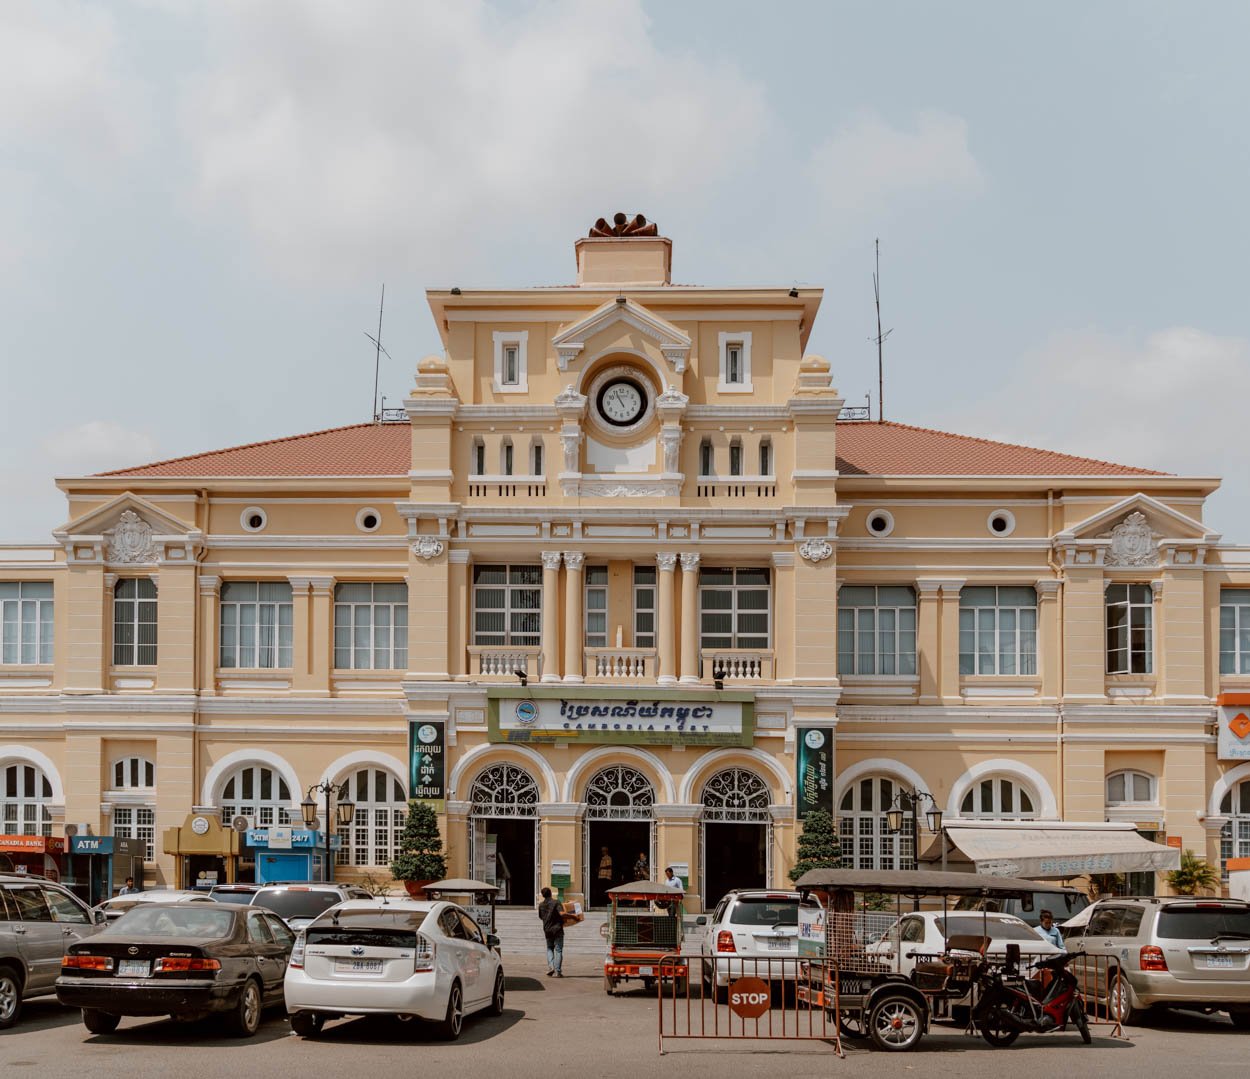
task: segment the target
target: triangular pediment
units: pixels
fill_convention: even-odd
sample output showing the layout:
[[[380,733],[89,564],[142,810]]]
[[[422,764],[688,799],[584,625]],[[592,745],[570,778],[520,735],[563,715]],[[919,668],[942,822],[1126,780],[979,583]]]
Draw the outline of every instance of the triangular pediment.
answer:
[[[93,510],[64,524],[53,532],[53,536],[66,547],[72,561],[103,561],[113,564],[146,564],[160,562],[167,557],[173,560],[189,560],[193,555],[193,549],[203,543],[203,533],[145,499],[126,491]]]
[[[1202,540],[1210,543],[1218,540],[1219,534],[1212,532],[1202,523],[1143,493],[1139,493],[1128,497],[1063,531],[1059,537],[1081,539],[1107,538],[1106,534],[1135,512],[1142,514],[1151,528],[1160,534],[1160,538]]]
[[[674,325],[627,297],[623,302],[612,300],[602,305],[593,312],[557,333],[553,339],[560,370],[565,370],[584,350],[589,339],[618,323],[624,323],[653,341],[678,374],[685,370],[691,347],[690,337]]]
[[[1138,492],[1060,532],[1054,538],[1054,545],[1063,551],[1068,564],[1140,569],[1163,565],[1198,565],[1203,562],[1206,547],[1220,539],[1220,534],[1211,531],[1202,523],[1150,496]]]

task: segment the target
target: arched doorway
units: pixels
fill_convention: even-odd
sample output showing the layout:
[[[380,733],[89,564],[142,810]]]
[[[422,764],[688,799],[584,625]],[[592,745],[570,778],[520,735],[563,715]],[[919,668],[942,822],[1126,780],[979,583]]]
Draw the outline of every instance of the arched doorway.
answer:
[[[846,788],[839,805],[838,823],[843,865],[848,868],[868,869],[910,870],[915,868],[915,838],[911,833],[910,818],[906,817],[904,830],[896,834],[889,832],[886,826],[886,813],[900,788],[892,776],[870,775],[857,779]]]
[[[499,903],[528,906],[535,902],[537,889],[538,823],[539,787],[531,774],[514,764],[503,762],[488,767],[477,776],[471,787],[470,865],[472,878],[498,885],[501,889],[497,899]]]
[[[654,787],[642,773],[629,766],[615,765],[598,771],[588,782],[585,793],[586,815],[584,860],[587,898],[591,906],[605,906],[607,888],[639,878],[635,868],[641,858],[646,861],[646,876],[654,876]]]
[[[770,791],[763,779],[754,772],[740,768],[727,768],[714,774],[704,785],[702,793],[702,873],[704,908],[711,910],[724,894],[733,888],[763,888],[770,883]]]
[[[389,865],[399,852],[399,839],[407,812],[406,791],[400,779],[389,771],[378,767],[357,768],[339,778],[356,805],[353,820],[345,829],[338,825],[343,840],[334,860],[336,865],[389,869]]]
[[[1243,780],[1224,794],[1220,806],[1220,814],[1229,817],[1220,832],[1220,861],[1222,878],[1227,882],[1228,874],[1227,862],[1233,858],[1250,857],[1250,780]]]

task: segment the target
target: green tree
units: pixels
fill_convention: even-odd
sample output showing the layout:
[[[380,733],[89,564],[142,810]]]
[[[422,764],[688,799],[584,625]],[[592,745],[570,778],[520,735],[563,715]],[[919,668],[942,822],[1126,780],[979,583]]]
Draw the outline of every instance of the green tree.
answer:
[[[392,876],[397,880],[432,881],[446,879],[446,861],[442,852],[443,846],[436,815],[432,807],[423,802],[413,800],[408,802],[408,812],[399,842],[400,853],[391,863]]]
[[[808,870],[820,868],[839,868],[841,864],[840,841],[835,831],[833,817],[823,809],[810,812],[803,824],[803,829],[798,841],[796,863],[789,873],[791,881],[795,882]]]
[[[1177,895],[1197,895],[1214,891],[1219,887],[1220,879],[1217,870],[1203,859],[1199,858],[1193,850],[1187,849],[1182,852],[1179,868],[1168,873],[1167,878],[1168,884]]]

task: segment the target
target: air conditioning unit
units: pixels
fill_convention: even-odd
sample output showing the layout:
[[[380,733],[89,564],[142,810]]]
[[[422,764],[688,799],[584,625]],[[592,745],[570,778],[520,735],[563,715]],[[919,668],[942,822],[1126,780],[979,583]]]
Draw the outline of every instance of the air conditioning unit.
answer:
[[[237,815],[231,820],[231,826],[236,832],[243,833],[255,828],[255,818],[251,816]]]
[[[71,838],[91,835],[91,825],[88,823],[72,823],[64,825],[64,833],[66,838]]]

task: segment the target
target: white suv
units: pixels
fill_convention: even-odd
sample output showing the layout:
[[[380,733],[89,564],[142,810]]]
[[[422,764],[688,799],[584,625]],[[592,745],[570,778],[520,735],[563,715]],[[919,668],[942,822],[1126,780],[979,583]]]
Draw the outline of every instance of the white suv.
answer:
[[[497,1017],[504,1010],[504,972],[497,950],[498,939],[485,933],[462,908],[453,903],[380,898],[348,901],[320,915],[299,934],[284,978],[285,998],[293,1032],[304,1037],[316,1037],[326,1020],[351,1015],[381,1014],[435,1022],[439,1036],[450,1041],[460,1036],[464,1016],[484,1010]]]
[[[701,950],[705,958],[702,965],[704,985],[709,991],[718,991],[737,978],[751,976],[767,980],[796,980],[798,968],[797,926],[799,906],[816,908],[819,904],[811,897],[802,898],[797,891],[761,889],[733,890],[723,897],[710,916],[698,916],[695,925],[705,927]]]

